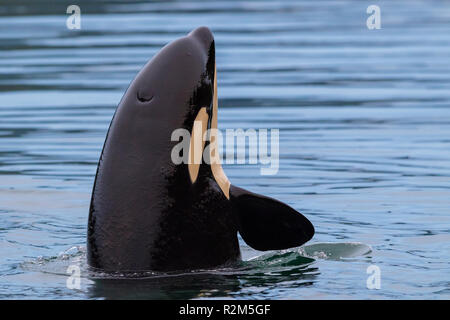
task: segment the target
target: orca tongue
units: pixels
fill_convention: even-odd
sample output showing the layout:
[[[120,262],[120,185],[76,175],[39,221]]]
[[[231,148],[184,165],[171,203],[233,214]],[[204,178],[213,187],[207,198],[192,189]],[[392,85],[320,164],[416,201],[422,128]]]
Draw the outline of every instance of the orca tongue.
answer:
[[[230,188],[230,198],[233,208],[237,215],[238,227],[239,232],[246,243],[254,249],[263,251],[268,250],[280,250],[299,246],[310,240],[314,234],[314,228],[310,221],[299,212],[287,205],[277,200],[250,192],[244,189],[231,185]]]

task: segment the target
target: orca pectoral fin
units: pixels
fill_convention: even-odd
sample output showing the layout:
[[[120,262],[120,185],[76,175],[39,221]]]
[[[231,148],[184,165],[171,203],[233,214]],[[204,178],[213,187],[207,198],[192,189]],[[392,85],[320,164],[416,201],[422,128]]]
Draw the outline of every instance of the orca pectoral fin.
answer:
[[[299,246],[310,240],[314,234],[314,228],[310,221],[300,213],[289,206],[277,200],[250,192],[241,188],[231,185],[230,190],[230,199],[237,217],[239,232],[246,243],[254,249],[263,251],[268,250],[280,250]]]

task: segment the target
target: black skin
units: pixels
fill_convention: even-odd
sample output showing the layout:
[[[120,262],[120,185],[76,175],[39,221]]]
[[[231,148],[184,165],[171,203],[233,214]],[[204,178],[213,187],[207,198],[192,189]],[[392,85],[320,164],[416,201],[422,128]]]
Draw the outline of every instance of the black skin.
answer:
[[[245,241],[258,250],[279,249],[301,245],[312,237],[314,230],[311,224],[304,216],[281,202],[231,186],[228,200],[215,180],[209,165],[201,164],[197,180],[191,183],[187,164],[175,165],[171,159],[171,151],[178,141],[171,141],[171,134],[175,129],[182,128],[192,132],[194,120],[201,108],[205,107],[211,120],[215,70],[215,54],[214,39],[208,27],[199,27],[186,36],[167,45],[149,62],[142,69],[128,88],[117,109],[110,126],[99,162],[92,195],[88,225],[87,246],[88,265],[106,271],[139,271],[150,270],[161,271],[188,270],[214,267],[240,260],[240,252],[237,235],[239,230]]]

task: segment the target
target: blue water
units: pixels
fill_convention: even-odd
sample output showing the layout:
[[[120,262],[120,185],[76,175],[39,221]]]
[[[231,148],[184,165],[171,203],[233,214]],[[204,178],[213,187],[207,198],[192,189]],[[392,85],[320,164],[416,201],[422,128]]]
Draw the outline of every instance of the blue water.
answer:
[[[168,298],[379,299],[450,299],[450,4],[446,1],[174,1],[169,2],[125,1],[76,1],[82,11],[82,30],[66,29],[65,4],[48,0],[3,0],[0,9],[0,299],[143,298]],[[244,260],[239,266],[174,275],[149,274],[139,279],[109,279],[88,272],[85,263],[85,239],[89,200],[98,159],[111,117],[125,89],[144,63],[166,43],[183,35],[199,25],[208,25],[215,34],[219,89],[219,128],[280,128],[280,169],[276,176],[261,176],[258,165],[227,165],[224,169],[233,184],[282,200],[306,215],[316,227],[316,234],[309,246],[278,252],[263,253],[252,250],[241,241]],[[80,264],[82,273],[80,290],[66,288],[66,267],[71,264]],[[366,8],[372,4],[380,5],[382,30],[368,30]],[[377,265],[381,272],[381,289],[372,291],[366,287],[367,267]]]

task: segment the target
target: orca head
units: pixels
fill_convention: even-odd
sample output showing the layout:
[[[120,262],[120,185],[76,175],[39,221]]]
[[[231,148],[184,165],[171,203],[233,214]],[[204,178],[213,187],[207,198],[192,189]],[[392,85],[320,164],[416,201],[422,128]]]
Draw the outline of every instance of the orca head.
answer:
[[[180,119],[184,120],[183,126],[190,131],[194,120],[201,108],[206,108],[207,113],[211,114],[214,91],[215,65],[215,49],[213,35],[207,27],[199,27],[187,35],[168,44],[155,55],[142,69],[131,84],[121,101],[121,105],[136,107],[135,111],[142,119],[154,119],[169,125],[173,131],[174,127],[170,124],[177,125]]]

